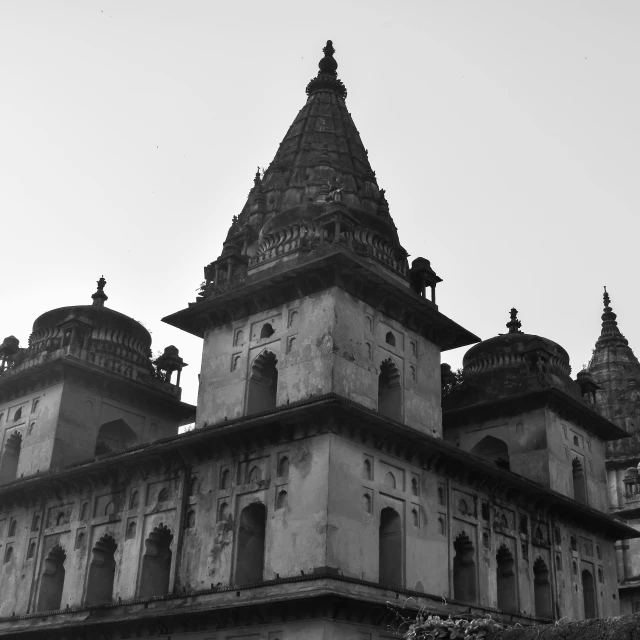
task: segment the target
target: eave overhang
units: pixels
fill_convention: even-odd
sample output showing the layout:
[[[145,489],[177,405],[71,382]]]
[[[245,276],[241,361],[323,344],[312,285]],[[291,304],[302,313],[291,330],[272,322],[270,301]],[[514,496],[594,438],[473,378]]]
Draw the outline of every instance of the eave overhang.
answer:
[[[117,482],[120,473],[126,478],[139,469],[147,469],[146,473],[167,471],[176,465],[182,467],[218,454],[223,446],[237,454],[292,439],[296,431],[303,438],[329,431],[352,439],[363,438],[375,448],[437,473],[442,473],[481,490],[489,491],[506,501],[523,500],[534,509],[539,509],[568,518],[590,530],[597,529],[613,539],[640,538],[640,532],[607,514],[577,502],[528,479],[503,469],[417,429],[388,418],[371,409],[336,394],[331,393],[290,404],[262,413],[226,421],[95,458],[72,466],[19,479],[0,486],[0,500],[8,509],[13,504],[36,499],[43,491],[57,494],[76,490],[88,480],[93,484]]]
[[[34,382],[41,379],[43,386],[49,386],[57,381],[55,375],[51,377],[52,373],[65,378],[65,369],[80,371],[83,375],[101,379],[107,384],[124,385],[140,396],[144,396],[155,402],[165,410],[170,410],[173,416],[181,418],[181,425],[195,421],[196,406],[181,401],[178,396],[172,394],[153,387],[140,381],[126,377],[77,357],[66,354],[0,378],[0,397],[6,393],[18,392],[19,388],[27,382],[32,387]]]
[[[605,441],[616,440],[628,437],[628,433],[579,401],[556,387],[548,387],[538,390],[456,408],[443,410],[443,428],[456,427],[488,420],[497,417],[516,415],[523,412],[539,408],[548,408],[563,418],[569,420],[582,427],[590,433]]]
[[[384,268],[376,266],[339,244],[332,244],[309,253],[300,252],[296,257],[277,262],[272,266],[248,276],[242,283],[220,295],[194,303],[187,308],[165,317],[163,321],[194,335],[204,337],[205,332],[211,329],[333,286],[338,286],[357,298],[379,310],[438,345],[444,351],[475,343],[480,339],[450,319],[439,311],[437,305],[415,293],[405,282],[386,274]]]

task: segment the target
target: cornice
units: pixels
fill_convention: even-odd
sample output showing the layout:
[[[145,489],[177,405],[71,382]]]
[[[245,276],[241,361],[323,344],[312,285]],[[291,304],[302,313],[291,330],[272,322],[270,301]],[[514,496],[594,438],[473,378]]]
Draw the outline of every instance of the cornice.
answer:
[[[239,285],[218,296],[201,300],[187,308],[163,318],[164,322],[200,337],[211,329],[331,287],[337,286],[438,345],[443,351],[478,342],[479,338],[442,314],[434,303],[418,295],[407,285],[371,265],[367,260],[356,255],[338,244],[331,244],[310,254],[301,254],[296,258],[250,276]]]
[[[542,389],[452,409],[443,410],[443,428],[462,426],[498,417],[516,415],[523,412],[538,408],[548,408],[561,417],[577,424],[592,434],[603,440],[616,440],[628,437],[629,434],[596,412],[556,387],[547,387]]]
[[[485,492],[500,500],[573,521],[578,525],[617,539],[640,537],[639,532],[607,514],[577,502],[548,488],[490,463],[410,426],[390,419],[373,410],[336,394],[325,394],[256,414],[222,422],[78,463],[69,467],[23,478],[0,486],[0,503],[7,510],[17,505],[37,503],[47,496],[77,495],[83,487],[89,488],[125,482],[137,474],[144,478],[224,456],[238,455],[268,446],[329,433],[340,435]]]

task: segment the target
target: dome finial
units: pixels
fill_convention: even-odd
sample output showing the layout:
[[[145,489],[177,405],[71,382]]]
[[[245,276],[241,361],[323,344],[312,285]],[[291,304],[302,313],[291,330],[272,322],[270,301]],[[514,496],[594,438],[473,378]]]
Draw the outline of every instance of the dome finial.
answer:
[[[512,308],[510,312],[510,321],[506,325],[509,330],[509,333],[520,333],[521,322],[520,322],[517,317],[518,312],[516,308]]]
[[[108,297],[104,292],[104,288],[106,284],[106,281],[102,275],[97,282],[97,290],[92,296],[94,306],[103,306]]]

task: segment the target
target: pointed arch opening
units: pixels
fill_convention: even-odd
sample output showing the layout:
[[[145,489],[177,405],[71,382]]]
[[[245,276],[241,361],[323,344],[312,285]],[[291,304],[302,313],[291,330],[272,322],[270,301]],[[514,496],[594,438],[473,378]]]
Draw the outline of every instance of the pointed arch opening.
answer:
[[[538,557],[535,562],[533,567],[534,573],[534,594],[535,612],[537,616],[544,618],[553,619],[551,592],[551,586],[549,576],[549,570],[546,564],[542,558]]]
[[[572,460],[573,491],[575,500],[584,504],[587,504],[587,495],[586,478],[583,465],[577,457]]]
[[[516,577],[515,568],[515,561],[512,553],[505,545],[501,545],[496,555],[497,598],[498,608],[504,611],[514,612],[518,611]]]
[[[97,541],[92,550],[92,555],[89,568],[86,593],[85,598],[85,604],[92,605],[107,603],[112,601],[113,588],[116,568],[115,554],[117,544],[112,536],[106,534]]]
[[[266,507],[260,503],[253,503],[242,510],[239,520],[235,569],[235,583],[240,585],[263,581],[266,522]]]
[[[390,418],[398,421],[402,421],[402,392],[400,372],[394,360],[389,358],[381,363],[378,381],[378,412]]]
[[[454,542],[454,549],[455,553],[453,563],[454,598],[466,602],[477,602],[477,571],[475,557],[475,549],[472,542],[465,532],[459,534]]]
[[[402,587],[402,528],[400,516],[396,510],[390,507],[384,507],[381,512],[379,530],[379,583],[383,585],[398,587]]]
[[[98,433],[94,455],[101,455],[118,451],[132,447],[138,443],[138,437],[125,420],[119,419],[105,423],[101,426]]]
[[[9,482],[16,479],[22,443],[22,434],[18,431],[16,431],[10,435],[6,442],[4,451],[0,465],[0,483]]]
[[[40,583],[38,602],[36,609],[39,612],[60,610],[61,606],[65,575],[65,570],[64,565],[66,558],[66,553],[62,546],[56,545],[49,552],[44,560]]]
[[[173,539],[171,531],[165,525],[161,524],[151,531],[145,542],[145,549],[142,559],[137,597],[143,598],[164,595],[169,592],[169,584],[172,556],[171,544]]]
[[[248,415],[270,410],[276,408],[278,378],[277,361],[275,354],[269,351],[263,351],[255,360],[252,366],[248,385],[247,410]]]
[[[508,446],[503,440],[492,436],[486,436],[481,440],[472,448],[471,453],[488,461],[502,468],[510,469]]]
[[[582,580],[584,609],[584,615],[585,619],[596,618],[597,616],[596,600],[594,579],[592,574],[589,570],[585,569],[582,572]]]

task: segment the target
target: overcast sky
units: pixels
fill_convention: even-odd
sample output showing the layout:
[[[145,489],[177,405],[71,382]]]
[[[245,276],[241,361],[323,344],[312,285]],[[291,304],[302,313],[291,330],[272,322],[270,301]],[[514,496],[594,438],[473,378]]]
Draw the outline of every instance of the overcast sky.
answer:
[[[324,2],[109,1],[1,0],[0,5],[0,129],[1,291],[0,338],[14,333],[25,347],[34,318],[53,307],[90,303],[96,280],[104,273],[109,306],[142,321],[152,334],[154,351],[174,343],[190,366],[183,374],[184,400],[195,403],[202,341],[159,321],[194,300],[204,266],[218,257],[231,219],[243,206],[257,166],[267,167],[288,127],[305,101],[305,85],[315,75],[325,40],[333,40],[349,107],[410,258],[426,256],[444,281],[438,287],[439,310],[484,339],[504,331],[512,305],[519,309],[523,330],[556,340],[570,352],[574,374],[587,362],[600,329],[603,284],[608,286],[622,331],[640,352],[640,299],[637,288],[639,115],[640,111],[640,2],[634,1],[375,0]],[[464,349],[443,354],[443,360],[460,367]]]

